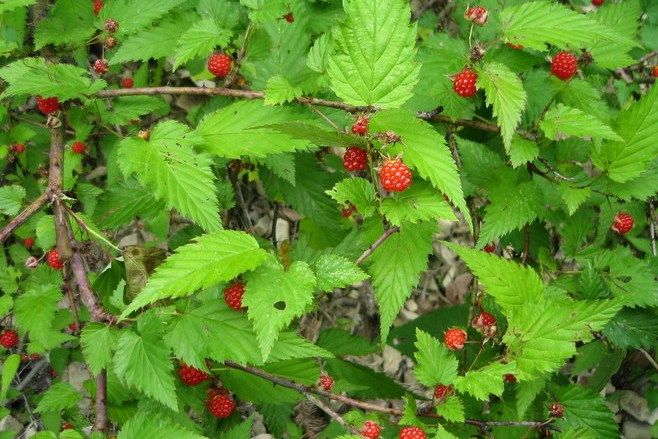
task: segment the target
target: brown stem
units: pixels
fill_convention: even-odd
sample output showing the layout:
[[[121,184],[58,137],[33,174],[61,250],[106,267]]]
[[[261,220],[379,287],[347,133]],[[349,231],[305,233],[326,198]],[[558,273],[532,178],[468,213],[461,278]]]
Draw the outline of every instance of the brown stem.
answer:
[[[36,199],[14,218],[0,231],[0,243],[5,241],[13,232],[17,228],[30,218],[34,214],[42,208],[51,198],[51,191],[47,188],[46,191]]]
[[[351,425],[336,412],[330,407],[312,394],[308,392],[304,392],[304,396],[312,403],[323,411],[348,431],[355,435],[360,436],[360,432]]]
[[[225,80],[223,85],[225,88],[230,87],[233,83],[236,77],[240,67],[242,61],[246,52],[246,48],[247,42],[251,34],[252,28],[252,22],[249,23],[245,31],[243,42],[235,60],[234,66],[233,68]]]
[[[521,263],[525,265],[528,259],[529,254],[530,238],[530,228],[529,224],[526,224],[524,228],[524,245]]]
[[[104,310],[93,291],[89,282],[85,265],[81,255],[76,249],[72,254],[70,261],[71,268],[80,294],[80,298],[89,311],[94,321],[99,322],[105,322],[113,325],[116,321],[116,317]]]
[[[449,145],[450,148],[454,159],[457,166],[460,170],[462,168],[462,164],[461,160],[457,146],[457,143],[454,134],[450,131],[447,136]]]
[[[658,370],[658,364],[649,353],[645,350],[641,348],[639,350],[645,357],[653,367],[657,370]]]
[[[233,163],[228,163],[228,173],[229,179],[233,187],[235,194],[237,203],[242,212],[243,220],[243,225],[248,228],[248,232],[252,233],[254,227],[244,197],[238,176],[239,172],[239,167],[234,165]]]
[[[95,416],[94,425],[94,430],[103,432],[107,430],[107,422],[108,424],[106,399],[107,395],[107,377],[106,372],[103,368],[96,378]]]
[[[479,121],[463,119],[453,119],[447,116],[439,114],[432,114],[431,117],[424,117],[423,118],[424,114],[420,112],[419,117],[425,119],[446,124],[450,124],[455,126],[459,126],[477,129],[478,130],[491,132],[496,133],[500,132],[500,129],[497,125]]]
[[[648,202],[649,214],[648,216],[650,233],[651,245],[651,249],[653,257],[657,256],[656,239],[656,219],[655,214],[654,201],[652,197]]]
[[[396,233],[400,231],[400,227],[394,227],[387,230],[371,245],[363,252],[355,262],[356,266],[360,264],[373,254],[373,252],[380,246],[391,236]]]

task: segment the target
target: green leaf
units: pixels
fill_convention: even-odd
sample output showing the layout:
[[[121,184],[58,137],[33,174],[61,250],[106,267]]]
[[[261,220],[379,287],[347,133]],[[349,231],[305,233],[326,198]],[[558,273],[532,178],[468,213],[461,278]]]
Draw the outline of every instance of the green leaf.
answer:
[[[110,326],[94,323],[86,324],[81,333],[80,341],[86,362],[92,374],[97,375],[101,370],[109,365],[112,359],[112,351],[116,348],[118,336],[117,331]]]
[[[263,358],[267,359],[274,344],[282,330],[305,311],[307,306],[313,301],[313,293],[316,283],[316,277],[306,262],[296,261],[286,270],[273,259],[268,259],[255,271],[248,275],[245,293],[243,299],[243,303],[247,308],[247,313],[254,326],[256,332]]]
[[[0,212],[6,215],[13,216],[19,212],[22,206],[22,202],[26,195],[26,191],[22,186],[16,185],[11,185],[9,186],[4,186],[0,187]]]
[[[352,204],[356,207],[358,213],[365,218],[373,215],[376,210],[376,190],[372,183],[365,179],[358,177],[344,179],[339,182],[330,190],[325,192],[340,205],[344,206]]]
[[[324,34],[315,40],[308,54],[306,65],[312,70],[318,73],[324,73],[327,69],[329,57],[334,50],[333,42],[328,34]]]
[[[51,385],[49,389],[44,393],[43,397],[39,402],[34,412],[40,413],[53,412],[58,413],[63,410],[74,407],[82,399],[82,395],[70,384],[66,382],[58,382]]]
[[[451,395],[441,402],[436,405],[436,413],[447,421],[452,422],[460,423],[464,422],[465,416],[465,410],[464,405],[459,397],[454,395]]]
[[[51,9],[48,17],[39,22],[36,29],[35,38],[35,49],[38,50],[49,44],[57,46],[69,45],[80,46],[84,45],[96,30],[94,27],[94,17],[91,5],[86,2],[81,2],[77,0],[58,0]],[[75,32],[70,31],[74,28]]]
[[[130,386],[135,388],[146,395],[160,402],[174,411],[178,410],[174,381],[172,374],[173,365],[169,357],[169,349],[165,347],[159,334],[150,332],[139,335],[126,330],[121,335],[118,341],[118,347],[114,359],[114,366],[117,376]]]
[[[421,177],[430,181],[432,185],[445,194],[460,211],[472,229],[472,222],[470,213],[465,201],[458,171],[452,154],[446,143],[445,138],[440,134],[428,123],[418,119],[410,111],[381,111],[375,114],[370,121],[371,131],[392,131],[401,136],[401,143],[391,148],[387,148],[386,154],[401,154],[404,162],[419,173]]]
[[[290,108],[284,107],[265,107],[262,102],[254,101],[242,101],[227,106],[205,117],[198,125],[197,132],[202,138],[201,147],[208,152],[225,158],[256,157],[263,157],[270,154],[289,152],[308,148],[308,141],[299,139],[268,126],[274,124],[288,122],[298,119]]]
[[[343,2],[346,18],[333,32],[335,50],[329,59],[328,74],[331,80],[332,90],[345,102],[353,105],[376,106],[380,108],[398,108],[412,97],[412,90],[418,80],[420,65],[414,61],[416,51],[414,47],[417,35],[416,25],[409,24],[411,14],[408,2],[401,0],[351,0]]]
[[[128,138],[121,141],[118,152],[121,169],[125,175],[135,174],[140,183],[153,191],[156,198],[165,201],[170,208],[175,208],[185,216],[194,220],[208,231],[221,229],[216,194],[215,177],[210,167],[212,161],[208,155],[195,153],[188,137],[189,129],[183,124],[173,121],[159,123],[153,130],[149,141],[137,138]]]
[[[317,284],[317,289],[328,292],[332,291],[336,288],[343,288],[369,278],[367,274],[353,262],[342,256],[335,254],[322,254],[313,264],[313,268],[315,272]]]
[[[156,59],[163,58],[171,54],[171,49],[191,21],[189,16],[185,17],[178,15],[164,21],[149,29],[141,31],[135,35],[126,37],[117,50],[110,56],[108,61],[110,65],[120,65],[132,61],[147,61],[150,59]]]
[[[563,430],[581,428],[586,430],[595,435],[596,438],[607,439],[619,438],[620,436],[617,424],[612,413],[606,404],[601,395],[589,389],[575,385],[572,385],[566,388],[560,388],[555,391],[557,399],[565,408],[565,416],[556,420],[555,425]]]
[[[46,284],[31,288],[16,298],[13,311],[16,324],[23,332],[27,332],[32,342],[36,342],[41,344],[45,347],[54,347],[68,338],[63,334],[56,332],[54,335],[52,328],[57,308],[57,303],[61,300],[62,296],[59,286],[49,285]]]
[[[336,328],[328,328],[321,331],[317,340],[317,344],[321,347],[330,351],[336,356],[355,355],[355,356],[366,355],[370,353],[374,353],[379,351],[379,347],[373,343],[357,335],[354,335],[345,330]]]
[[[592,338],[591,332],[601,330],[623,305],[620,300],[578,302],[574,301],[560,302],[542,300],[537,302],[528,302],[508,318],[509,327],[502,341],[509,347],[507,357],[517,362],[517,372],[521,379],[533,378],[547,372],[553,372],[562,366],[564,361],[576,353],[575,342],[581,340],[588,340]]]
[[[152,412],[142,412],[140,411],[124,424],[116,439],[131,439],[141,437],[145,438],[166,437],[181,439],[205,439],[207,437],[190,431],[161,414]]]
[[[97,103],[96,108],[101,116],[102,121],[110,125],[124,125],[144,115],[154,113],[167,112],[170,108],[163,98],[155,96],[126,96],[116,98],[112,101],[111,106],[106,108],[105,104]]]
[[[381,340],[386,341],[389,329],[404,303],[411,294],[413,287],[418,284],[420,273],[427,267],[428,255],[432,252],[431,237],[436,228],[435,223],[403,224],[399,232],[392,235],[375,251],[369,259],[371,264],[368,270],[371,275],[375,294],[380,310]]]
[[[444,200],[441,194],[427,184],[421,182],[413,184],[410,188],[403,192],[394,194],[390,198],[386,198],[381,202],[380,212],[385,215],[389,222],[394,225],[398,226],[405,222],[412,223],[440,219],[444,219],[453,221],[457,221],[457,218],[452,210],[451,206]]]
[[[418,381],[425,386],[432,387],[438,384],[449,385],[455,382],[457,375],[458,361],[452,352],[448,350],[444,343],[442,343],[417,327],[416,332],[416,348],[415,359],[417,364],[414,369],[414,373]]]
[[[124,225],[132,221],[136,216],[145,217],[152,217],[163,211],[166,207],[164,201],[155,199],[151,191],[139,185],[136,181],[131,179],[123,183],[117,184],[109,188],[102,194],[95,212],[95,221],[102,229],[114,229]],[[50,223],[53,222],[51,217]]]
[[[93,82],[89,79],[87,71],[73,65],[48,63],[44,58],[22,58],[0,69],[0,77],[9,83],[0,98],[22,95],[32,95],[48,97],[53,96],[63,101],[90,95],[104,88],[107,84],[102,79]]]
[[[292,332],[282,332],[273,347],[268,359],[269,362],[274,362],[292,359],[317,358],[329,358],[334,357],[332,353],[312,343],[306,339]]]
[[[614,345],[622,349],[629,348],[640,348],[651,349],[658,338],[658,320],[655,310],[649,309],[624,309],[615,316],[610,321],[603,329],[603,333],[608,340]]]
[[[251,436],[251,431],[253,423],[253,416],[251,416],[243,422],[235,426],[231,430],[224,432],[220,433],[219,439],[242,439],[247,438]]]
[[[137,3],[132,0],[117,0],[112,2],[107,2],[100,13],[100,22],[102,23],[108,19],[113,19],[120,23],[117,33],[121,40],[126,38],[128,35],[133,34],[149,25],[165,15],[173,9],[186,2],[183,0],[141,0]]]
[[[161,265],[156,270],[145,287],[137,297],[122,314],[122,318],[136,310],[146,305],[165,298],[180,297],[193,294],[196,290],[207,288],[218,283],[228,281],[247,271],[255,269],[264,260],[266,253],[258,247],[256,240],[246,233],[234,231],[219,231],[214,233],[197,237],[194,242],[181,247]]]
[[[493,107],[493,114],[496,118],[501,129],[502,138],[506,148],[509,148],[516,129],[521,119],[521,115],[526,103],[527,97],[521,81],[515,73],[513,72],[504,64],[491,62],[486,64],[480,69],[477,70],[478,74],[477,85],[485,91],[486,100],[486,104]]]
[[[290,102],[299,97],[304,93],[301,87],[292,85],[286,78],[280,75],[276,75],[268,80],[266,86],[264,104],[269,106],[282,104],[288,102]]]
[[[596,14],[592,14],[596,20],[603,25],[615,30],[616,32],[632,41],[636,40],[641,17],[643,13],[639,0],[629,0],[622,3],[608,3],[605,8],[599,8]],[[596,65],[606,68],[613,69],[628,66],[637,62],[627,53],[637,44],[621,43],[613,43],[605,41],[596,41],[592,43],[589,51],[592,55],[595,61]]]
[[[582,14],[562,5],[547,1],[531,1],[508,7],[501,12],[500,17],[503,34],[506,41],[541,51],[547,51],[547,43],[562,48],[588,47],[598,41],[605,42],[606,44],[615,43],[635,45],[635,43],[606,26],[599,23],[589,16]]]
[[[514,168],[516,168],[534,160],[539,156],[539,148],[536,142],[524,139],[517,135],[514,135],[507,151],[510,157],[511,163]]]
[[[578,109],[569,107],[558,103],[546,112],[543,119],[540,123],[540,127],[544,132],[547,137],[553,140],[562,140],[570,136],[583,137],[590,137],[613,140],[622,141],[621,137],[617,134],[609,127],[595,117]]]
[[[490,394],[501,396],[504,390],[504,386],[503,375],[515,372],[515,364],[512,362],[505,364],[498,362],[493,362],[478,370],[468,372],[463,376],[458,376],[455,382],[455,387],[458,391],[466,393],[482,401],[487,401]]]
[[[306,140],[317,146],[323,146],[330,145],[339,147],[364,146],[368,143],[361,137],[332,130],[326,130],[323,125],[313,122],[291,121],[292,122],[264,125],[262,127],[273,128],[279,132],[287,134],[299,140]]]
[[[0,401],[5,402],[6,396],[10,386],[18,370],[20,363],[20,355],[16,354],[9,354],[5,359],[2,365],[2,370],[0,390]]]
[[[212,18],[206,18],[196,23],[183,34],[178,40],[175,55],[175,62],[173,68],[174,71],[180,66],[193,59],[198,58],[205,58],[211,53],[215,47],[223,47],[227,45],[232,35],[231,31],[220,27],[218,23]]]
[[[524,381],[516,384],[516,402],[517,414],[519,418],[523,418],[533,402],[544,388],[546,384],[546,378],[540,378],[530,381]]]
[[[458,439],[458,437],[447,431],[442,425],[438,425],[434,439]]]
[[[574,214],[580,205],[581,205],[590,197],[591,193],[591,189],[586,187],[587,188],[578,188],[572,187],[566,184],[560,184],[559,189],[561,193],[561,197],[567,207],[567,211],[570,216]]]
[[[13,10],[17,8],[22,7],[29,6],[35,4],[38,0],[4,0],[2,4],[0,4],[0,15]]]
[[[505,311],[510,313],[521,309],[528,303],[535,303],[542,298],[544,287],[540,278],[532,268],[523,266],[513,261],[500,258],[496,255],[473,249],[466,248],[453,243],[443,242],[446,246],[459,255],[469,268],[482,284],[488,295],[494,298],[497,304]]]

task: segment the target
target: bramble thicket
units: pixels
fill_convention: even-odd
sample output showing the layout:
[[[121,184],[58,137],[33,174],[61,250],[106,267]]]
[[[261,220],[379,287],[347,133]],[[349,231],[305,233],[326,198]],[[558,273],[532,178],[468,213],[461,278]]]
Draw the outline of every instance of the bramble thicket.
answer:
[[[658,161],[658,1],[654,0],[410,0],[1,0],[0,15],[0,439],[159,438],[198,439],[362,438],[373,439],[536,438],[589,439],[658,437],[658,260],[656,253]]]

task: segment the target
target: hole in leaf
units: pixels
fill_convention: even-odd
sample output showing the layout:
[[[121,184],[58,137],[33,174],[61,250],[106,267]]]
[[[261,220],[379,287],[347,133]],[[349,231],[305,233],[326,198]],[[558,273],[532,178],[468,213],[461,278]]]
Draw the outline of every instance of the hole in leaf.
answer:
[[[273,304],[274,308],[278,309],[279,310],[285,310],[287,305],[286,304],[284,301],[279,301]]]

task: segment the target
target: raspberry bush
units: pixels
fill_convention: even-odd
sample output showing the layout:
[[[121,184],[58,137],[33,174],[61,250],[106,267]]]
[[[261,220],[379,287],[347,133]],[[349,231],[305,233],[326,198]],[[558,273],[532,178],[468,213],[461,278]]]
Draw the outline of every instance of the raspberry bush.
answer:
[[[658,260],[656,256],[656,197],[658,187],[658,9],[654,1],[454,0],[8,0],[0,2],[0,421],[0,438],[367,438],[617,438],[642,422],[643,437],[656,436],[658,325]]]

